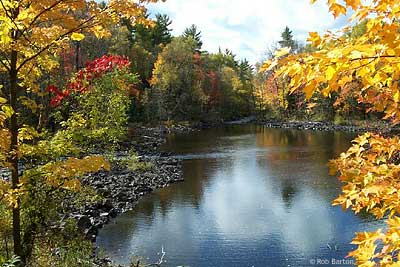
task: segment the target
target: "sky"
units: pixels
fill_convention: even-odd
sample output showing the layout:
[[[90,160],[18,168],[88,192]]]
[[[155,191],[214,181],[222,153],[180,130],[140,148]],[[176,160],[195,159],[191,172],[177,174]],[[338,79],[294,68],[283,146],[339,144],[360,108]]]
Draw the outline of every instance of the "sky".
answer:
[[[147,6],[152,16],[158,13],[167,14],[173,22],[171,26],[174,36],[179,36],[190,24],[195,24],[202,33],[203,49],[212,52],[217,52],[220,47],[230,49],[241,59],[246,58],[253,64],[261,60],[265,55],[268,48],[275,42],[279,41],[281,33],[287,25],[293,32],[295,39],[305,42],[310,31],[316,31],[321,32],[338,29],[347,23],[347,19],[343,16],[334,21],[332,14],[328,12],[326,1],[322,0],[311,6],[310,0],[254,0],[250,1],[236,0],[169,0],[161,2]]]

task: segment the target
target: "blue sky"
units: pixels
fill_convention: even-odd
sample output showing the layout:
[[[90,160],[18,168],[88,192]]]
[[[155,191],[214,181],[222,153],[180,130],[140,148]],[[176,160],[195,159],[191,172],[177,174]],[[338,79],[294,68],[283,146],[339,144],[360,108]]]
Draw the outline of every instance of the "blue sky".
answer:
[[[236,0],[167,0],[167,1],[148,5],[149,10],[152,14],[161,13],[169,15],[173,22],[172,27],[174,35],[180,35],[184,29],[192,24],[196,24],[202,33],[203,39],[203,49],[213,52],[218,51],[219,46],[223,49],[228,48],[232,50],[241,58],[248,58],[252,64],[263,58],[268,47],[280,39],[280,35],[286,25],[292,30],[296,39],[305,41],[310,31],[317,31],[334,30],[342,27],[348,20],[344,17],[334,20],[332,15],[328,13],[328,8],[324,0],[317,1],[317,4],[311,5],[309,0],[254,0],[250,1]]]

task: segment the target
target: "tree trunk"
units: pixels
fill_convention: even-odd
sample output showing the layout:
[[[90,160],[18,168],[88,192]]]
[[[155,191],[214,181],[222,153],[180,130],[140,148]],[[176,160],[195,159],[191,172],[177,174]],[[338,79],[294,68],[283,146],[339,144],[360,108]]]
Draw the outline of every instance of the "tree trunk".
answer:
[[[19,132],[17,113],[17,88],[18,90],[17,77],[18,73],[17,68],[17,58],[18,54],[17,51],[12,51],[11,54],[9,77],[10,81],[10,90],[9,94],[10,98],[10,104],[14,112],[10,119],[11,145],[10,149],[11,153],[9,155],[9,161],[11,165],[11,169],[12,189],[17,189],[19,184],[18,163],[18,130]],[[14,254],[22,258],[21,234],[20,215],[20,202],[18,198],[17,202],[17,206],[13,208],[12,212],[13,222],[13,234],[14,250]]]
[[[80,69],[80,42],[78,41],[76,41],[76,46],[75,61],[75,65],[76,71],[79,71]]]

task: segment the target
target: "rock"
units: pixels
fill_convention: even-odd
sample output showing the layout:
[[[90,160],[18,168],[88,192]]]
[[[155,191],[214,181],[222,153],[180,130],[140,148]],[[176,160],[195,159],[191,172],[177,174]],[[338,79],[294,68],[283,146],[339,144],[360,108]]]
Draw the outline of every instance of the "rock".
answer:
[[[109,211],[114,208],[114,203],[113,205],[112,200],[108,198],[108,199],[103,200],[101,207],[101,209],[105,211]]]
[[[103,226],[105,222],[104,223],[102,222],[98,222],[94,225],[99,229],[103,228]]]
[[[96,226],[92,225],[92,226],[84,231],[84,233],[87,237],[92,238],[92,236],[96,236],[98,233],[98,228]]]
[[[271,128],[281,128],[290,129],[288,128],[303,130],[326,131],[337,131],[356,132],[360,132],[360,133],[369,131],[372,132],[384,133],[392,130],[397,128],[386,127],[382,128],[376,127],[360,127],[352,125],[336,125],[330,122],[265,122],[261,124]]]
[[[115,208],[114,208],[109,211],[109,215],[111,218],[115,218],[119,213],[119,210]]]
[[[92,217],[96,217],[99,216],[100,213],[99,210],[94,208],[94,209],[89,208],[89,209],[84,212],[84,216],[85,215]]]
[[[107,212],[103,213],[102,214],[101,212],[100,217],[104,218],[108,218],[109,217],[109,213]]]
[[[77,221],[77,225],[80,230],[84,232],[85,230],[89,229],[92,225],[92,221],[90,217],[85,215],[80,215]]]
[[[118,200],[122,202],[126,202],[128,199],[128,197],[125,191],[121,191],[119,192],[114,196],[118,199]],[[122,190],[121,188],[120,190]]]
[[[100,188],[97,190],[99,194],[105,197],[108,197],[112,195],[110,194],[112,194],[110,189],[108,188]]]

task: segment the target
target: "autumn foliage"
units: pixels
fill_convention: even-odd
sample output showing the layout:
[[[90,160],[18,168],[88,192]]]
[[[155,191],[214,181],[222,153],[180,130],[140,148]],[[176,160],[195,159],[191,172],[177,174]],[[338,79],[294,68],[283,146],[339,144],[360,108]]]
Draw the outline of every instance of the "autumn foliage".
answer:
[[[92,85],[93,80],[100,78],[106,74],[115,70],[122,70],[127,68],[131,65],[128,58],[121,56],[108,55],[104,55],[104,56],[87,63],[84,69],[80,70],[75,74],[73,79],[66,86],[66,90],[61,90],[57,87],[53,85],[50,85],[46,88],[49,92],[54,94],[49,104],[53,107],[58,106],[63,99],[67,97],[73,92],[80,93],[84,93],[89,90]]]
[[[49,90],[56,95],[51,105],[59,104],[61,100],[72,93],[70,87],[63,91],[54,86],[45,89],[42,82],[48,75],[59,67],[59,55],[73,43],[80,43],[89,35],[99,38],[106,38],[111,36],[110,26],[119,23],[123,20],[128,21],[132,24],[139,23],[150,27],[154,23],[146,17],[146,9],[143,5],[156,0],[133,1],[111,0],[104,4],[100,4],[96,1],[74,0],[40,0],[30,1],[2,0],[0,4],[0,71],[3,79],[0,95],[0,168],[6,168],[10,173],[10,180],[0,180],[0,201],[12,214],[12,235],[14,254],[26,262],[30,246],[22,240],[24,235],[33,235],[31,228],[37,227],[40,221],[33,218],[26,225],[22,225],[21,217],[30,212],[29,217],[43,217],[39,209],[33,208],[32,202],[37,199],[34,194],[49,187],[49,179],[59,178],[59,181],[51,181],[50,185],[62,188],[78,189],[77,178],[84,173],[106,169],[110,166],[104,158],[94,157],[78,158],[83,155],[76,152],[80,150],[79,143],[83,140],[80,131],[91,122],[99,121],[97,115],[86,118],[80,114],[75,114],[73,118],[63,122],[63,130],[50,134],[42,133],[40,124],[34,125],[37,120],[25,120],[22,113],[27,110],[37,116],[39,122],[49,114],[45,96]],[[126,66],[127,62],[121,58],[104,58],[88,66],[90,70],[80,72],[71,86],[75,91],[85,91],[90,87],[90,83],[97,75],[101,75],[117,65]],[[104,128],[89,125],[98,132]],[[20,168],[23,164],[24,170],[23,175]],[[48,198],[52,195],[44,193]],[[87,131],[92,130],[86,127]]]
[[[263,70],[277,69],[276,76],[290,77],[290,91],[303,90],[308,99],[318,92],[328,97],[335,93],[342,95],[350,94],[356,98],[359,104],[368,105],[368,110],[384,113],[383,118],[397,125],[400,121],[400,89],[399,85],[400,71],[399,59],[400,55],[400,39],[398,33],[400,26],[400,4],[393,0],[375,0],[366,2],[357,0],[347,0],[343,1],[328,1],[330,10],[335,17],[353,10],[352,21],[359,22],[367,19],[366,32],[357,38],[350,38],[351,27],[347,27],[336,33],[328,32],[323,35],[315,32],[310,33],[309,42],[316,48],[315,52],[292,55],[286,47],[276,53],[275,59],[265,62]],[[340,173],[340,180],[344,183],[343,194],[334,201],[334,205],[341,205],[346,209],[350,208],[357,213],[364,211],[387,220],[387,231],[380,230],[370,233],[358,233],[353,243],[359,247],[348,255],[356,258],[358,266],[399,266],[400,238],[400,163],[399,159],[400,141],[398,137],[385,137],[375,134],[368,133],[357,138],[351,148],[337,159],[330,163],[332,174]]]

